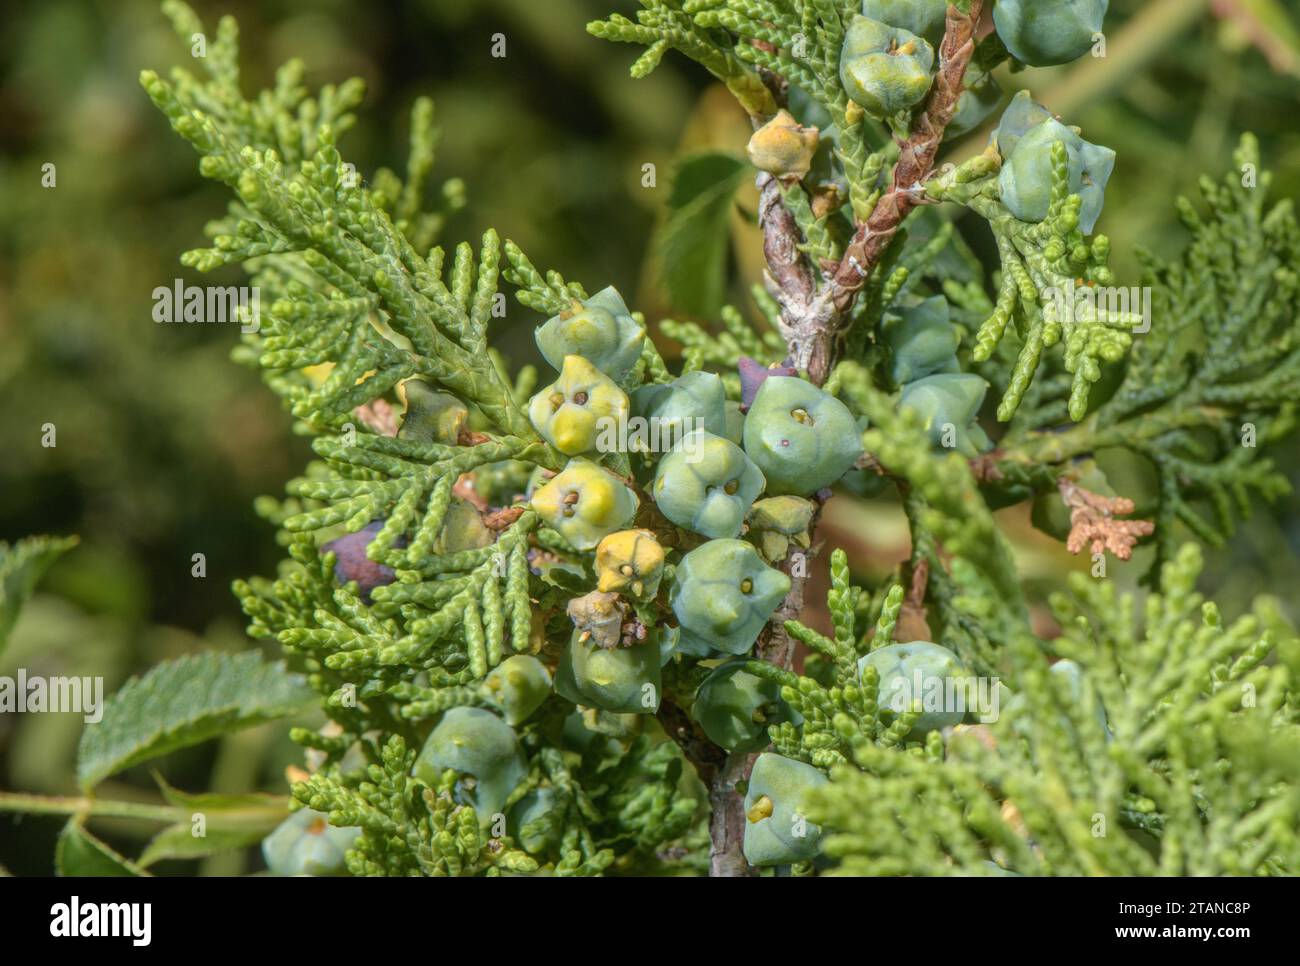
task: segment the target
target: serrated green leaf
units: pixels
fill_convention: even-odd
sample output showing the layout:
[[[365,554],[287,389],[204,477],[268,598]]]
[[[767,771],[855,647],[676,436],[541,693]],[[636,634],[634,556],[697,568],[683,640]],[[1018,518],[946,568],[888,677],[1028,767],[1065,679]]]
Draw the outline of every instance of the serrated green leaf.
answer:
[[[78,819],[74,818],[68,822],[60,835],[56,848],[55,861],[57,874],[61,876],[94,877],[139,877],[148,873],[87,832],[81,825]]]
[[[743,161],[731,155],[709,153],[686,158],[678,167],[669,204],[669,214],[658,235],[657,246],[661,280],[674,307],[688,312],[704,315],[717,313],[725,299],[727,260],[730,241],[730,218],[736,192],[752,169]]]
[[[78,754],[78,778],[83,788],[89,789],[102,779],[125,768],[224,733],[288,715],[301,709],[314,695],[300,675],[289,673],[281,662],[265,663],[257,652],[233,655],[214,653],[192,655],[158,665],[142,676],[131,680],[106,703],[102,719],[84,730]]]
[[[0,541],[0,650],[5,646],[9,632],[15,623],[19,609],[53,561],[78,543],[78,537],[58,537],[39,536],[22,539],[11,545]]]

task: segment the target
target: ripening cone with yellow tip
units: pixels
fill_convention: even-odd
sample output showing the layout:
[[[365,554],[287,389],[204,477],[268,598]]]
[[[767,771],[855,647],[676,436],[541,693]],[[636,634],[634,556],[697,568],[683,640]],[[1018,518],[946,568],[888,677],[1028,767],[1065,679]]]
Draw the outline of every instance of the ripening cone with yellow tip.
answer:
[[[840,59],[840,76],[846,95],[873,117],[885,118],[915,107],[925,96],[931,87],[934,52],[930,43],[906,30],[855,14],[846,33]]]
[[[645,328],[631,314],[620,294],[611,285],[586,300],[574,299],[570,306],[549,319],[537,330],[535,337],[539,350],[550,365],[559,370],[566,356],[580,355],[614,379],[620,379],[634,366],[641,355],[646,337]]]
[[[576,458],[569,461],[564,470],[535,492],[530,505],[540,518],[578,550],[591,550],[607,535],[628,525],[635,516],[639,501],[631,489],[619,478],[587,459]]]
[[[544,439],[566,456],[575,456],[594,451],[602,432],[616,434],[617,427],[626,423],[629,411],[629,397],[608,377],[582,356],[570,355],[565,357],[560,378],[530,398],[529,417],[534,427]]]
[[[789,111],[782,109],[778,114],[754,132],[747,146],[747,154],[752,164],[759,169],[779,177],[800,178],[808,173],[819,142],[818,128],[801,126]]]
[[[598,591],[624,594],[638,600],[653,598],[659,589],[665,562],[665,551],[650,531],[641,529],[618,531],[603,538],[597,546],[595,564],[598,577]]]

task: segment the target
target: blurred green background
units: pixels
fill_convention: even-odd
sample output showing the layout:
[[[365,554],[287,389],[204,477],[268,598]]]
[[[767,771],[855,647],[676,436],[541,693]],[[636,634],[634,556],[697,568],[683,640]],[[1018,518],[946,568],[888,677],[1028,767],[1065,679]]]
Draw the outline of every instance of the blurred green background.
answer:
[[[0,45],[0,540],[43,532],[81,534],[83,544],[57,564],[24,612],[0,663],[0,674],[102,674],[107,691],[159,659],[198,649],[249,647],[229,584],[235,577],[272,573],[281,552],[250,506],[257,495],[278,492],[309,452],[256,375],[229,362],[234,326],[159,326],[150,319],[154,286],[200,279],[178,265],[179,252],[202,243],[202,225],[225,209],[225,189],[199,178],[195,158],[138,89],[138,71],[186,63],[190,56],[152,0],[20,0],[8,4]],[[638,51],[589,38],[584,23],[613,11],[633,15],[631,0],[282,0],[223,2],[192,3],[210,29],[225,12],[240,20],[246,93],[267,85],[280,61],[301,56],[312,86],[361,75],[369,91],[359,121],[340,146],[361,172],[404,163],[407,112],[416,95],[433,95],[442,133],[435,179],[464,178],[469,204],[444,231],[444,243],[476,238],[490,225],[519,243],[535,262],[596,288],[613,283],[651,318],[678,312],[663,296],[653,253],[675,159],[710,148],[743,154],[748,123],[701,69],[672,54],[649,79],[632,82],[626,70]],[[1100,229],[1113,237],[1118,277],[1135,278],[1139,246],[1171,255],[1183,242],[1171,203],[1204,173],[1222,174],[1241,130],[1257,132],[1279,195],[1300,196],[1300,54],[1293,2],[1247,0],[1213,5],[1195,0],[1113,0],[1107,26],[1108,58],[1006,77],[1005,90],[1029,86],[1051,107],[1120,154]],[[1293,497],[1258,512],[1228,550],[1213,555],[1205,584],[1234,615],[1261,589],[1282,595],[1294,619],[1300,574],[1300,513]],[[275,725],[168,758],[164,774],[180,788],[285,790],[282,771],[294,752]],[[0,716],[0,789],[70,793],[79,715]],[[846,545],[863,580],[877,579],[906,554],[906,529],[893,507],[837,499],[826,523],[831,542]],[[0,815],[0,865],[18,873],[48,874],[59,821]],[[1040,600],[1077,562],[1029,529],[1024,511],[1005,512],[1033,597]],[[731,228],[733,301],[749,311],[746,290],[762,271],[751,194],[742,193]],[[514,306],[501,349],[517,361],[532,358],[531,316]],[[138,770],[103,788],[104,796],[150,797],[151,778]],[[210,859],[208,871],[238,871],[245,856]],[[507,39],[507,58],[489,56],[493,33]],[[1298,478],[1295,444],[1276,455]],[[189,574],[196,551],[207,557],[206,579]],[[56,165],[57,187],[40,187],[45,163]],[[45,423],[57,426],[57,447],[40,446]],[[977,242],[982,226],[967,218],[960,228]],[[641,185],[646,163],[656,165],[656,186]],[[128,839],[141,831],[121,825],[114,833]],[[979,133],[949,149],[983,143]]]

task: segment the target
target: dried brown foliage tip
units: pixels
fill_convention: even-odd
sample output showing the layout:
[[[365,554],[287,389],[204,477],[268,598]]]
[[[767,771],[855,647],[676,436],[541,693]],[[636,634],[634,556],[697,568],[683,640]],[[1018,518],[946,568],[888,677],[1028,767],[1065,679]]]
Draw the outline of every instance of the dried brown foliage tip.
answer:
[[[1121,520],[1116,517],[1134,513],[1135,506],[1132,500],[1121,496],[1109,497],[1086,490],[1063,478],[1058,484],[1062,499],[1071,512],[1071,528],[1067,540],[1067,549],[1075,555],[1090,544],[1092,554],[1107,552],[1124,561],[1131,559],[1133,548],[1140,539],[1154,533],[1154,522],[1146,520]]]

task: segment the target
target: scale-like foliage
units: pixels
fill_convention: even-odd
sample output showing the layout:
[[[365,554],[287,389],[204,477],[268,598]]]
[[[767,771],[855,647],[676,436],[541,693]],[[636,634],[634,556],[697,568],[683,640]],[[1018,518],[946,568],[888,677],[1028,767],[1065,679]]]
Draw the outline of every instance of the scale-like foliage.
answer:
[[[443,216],[463,201],[454,180],[431,203],[425,187],[435,157],[432,104],[416,102],[406,180],[384,170],[363,181],[335,147],[362,92],[353,81],[308,97],[294,63],[257,99],[240,92],[234,21],[223,20],[207,57],[208,77],[142,75],[144,89],[236,201],[184,264],[201,271],[241,263],[263,297],[236,356],[261,369],[317,455],[283,498],[258,503],[289,555],[276,577],[236,583],[252,636],[276,640],[318,695],[328,723],[290,733],[307,753],[292,796],[356,838],[337,869],[364,875],[579,875],[784,867],[794,874],[1295,874],[1300,641],[1270,612],[1228,623],[1193,591],[1200,551],[1178,547],[1177,521],[1211,544],[1226,538],[1251,489],[1271,497],[1283,483],[1255,447],[1291,431],[1300,376],[1296,321],[1300,236],[1289,204],[1269,209],[1256,145],[1246,138],[1236,161],[1251,176],[1203,186],[1210,214],[1181,207],[1194,240],[1181,259],[1146,262],[1153,312],[1094,299],[1063,310],[1062,294],[1113,289],[1106,236],[1090,236],[1113,157],[1020,96],[987,150],[954,167],[937,161],[971,80],[1012,56],[995,35],[976,43],[981,0],[951,3],[938,45],[859,18],[859,0],[644,0],[636,21],[616,15],[588,26],[592,35],[644,46],[634,78],[678,50],[720,78],[751,117],[767,278],[753,293],[757,319],[726,305],[721,242],[746,165],[733,155],[699,157],[681,166],[665,234],[669,297],[694,318],[660,323],[684,348],[675,373],[619,294],[539,270],[519,247],[488,230],[478,246],[435,247]],[[83,743],[82,783],[214,733],[292,710],[299,683],[252,656],[171,664],[126,687]],[[1051,602],[1062,633],[1041,640],[995,508],[1059,491],[1070,513],[1068,546],[1127,555],[1154,527],[1126,495],[1086,490],[1097,450],[1127,448],[1157,466],[1154,518],[1160,580],[1144,611],[1095,574]],[[845,553],[830,552],[829,634],[799,620],[817,522],[832,491],[875,493],[895,489],[913,539],[908,559],[874,590],[854,585]],[[537,343],[561,375],[543,391],[531,366],[514,375],[490,343],[506,280],[524,308],[547,317]],[[664,446],[596,442],[596,409],[669,422],[696,417],[708,429]],[[1000,260],[991,279],[953,225],[961,207],[989,226]],[[991,706],[931,708],[921,680],[955,683],[961,671]],[[203,30],[187,6],[165,3],[183,36]],[[81,847],[101,865],[129,870],[126,860]],[[999,395],[995,419],[980,420],[988,387]],[[893,700],[914,667],[913,701]]]
[[[1300,640],[1279,640],[1253,615],[1225,625],[1217,609],[1193,591],[1201,560],[1195,545],[1188,545],[1164,569],[1160,593],[1149,597],[1139,621],[1135,599],[1115,593],[1113,585],[1076,574],[1071,593],[1052,601],[1065,634],[1045,647],[1024,639],[1009,643],[1006,683],[1014,694],[995,725],[966,725],[932,738],[920,754],[903,754],[857,738],[849,761],[832,769],[832,782],[808,795],[808,818],[835,829],[825,849],[845,875],[1272,875],[1292,872],[1300,858],[1295,828],[1300,816],[1300,710],[1294,697]],[[1082,669],[1077,685],[1049,670],[1048,654],[1073,661]]]
[[[1219,183],[1204,178],[1200,187],[1209,211],[1203,215],[1185,198],[1178,210],[1193,238],[1182,256],[1169,262],[1148,255],[1143,283],[1153,302],[1151,331],[1136,338],[1120,383],[1115,392],[1077,427],[1061,432],[1038,431],[1053,418],[1053,408],[1046,398],[1006,443],[1041,462],[1062,463],[1108,447],[1125,447],[1148,458],[1157,469],[1158,485],[1154,508],[1159,562],[1170,558],[1178,540],[1177,522],[1211,546],[1220,547],[1235,530],[1236,519],[1250,513],[1252,492],[1269,499],[1289,491],[1289,484],[1259,449],[1293,431],[1300,392],[1300,235],[1291,201],[1269,202],[1270,172],[1261,169],[1258,143],[1247,135],[1235,155],[1235,168]]]

